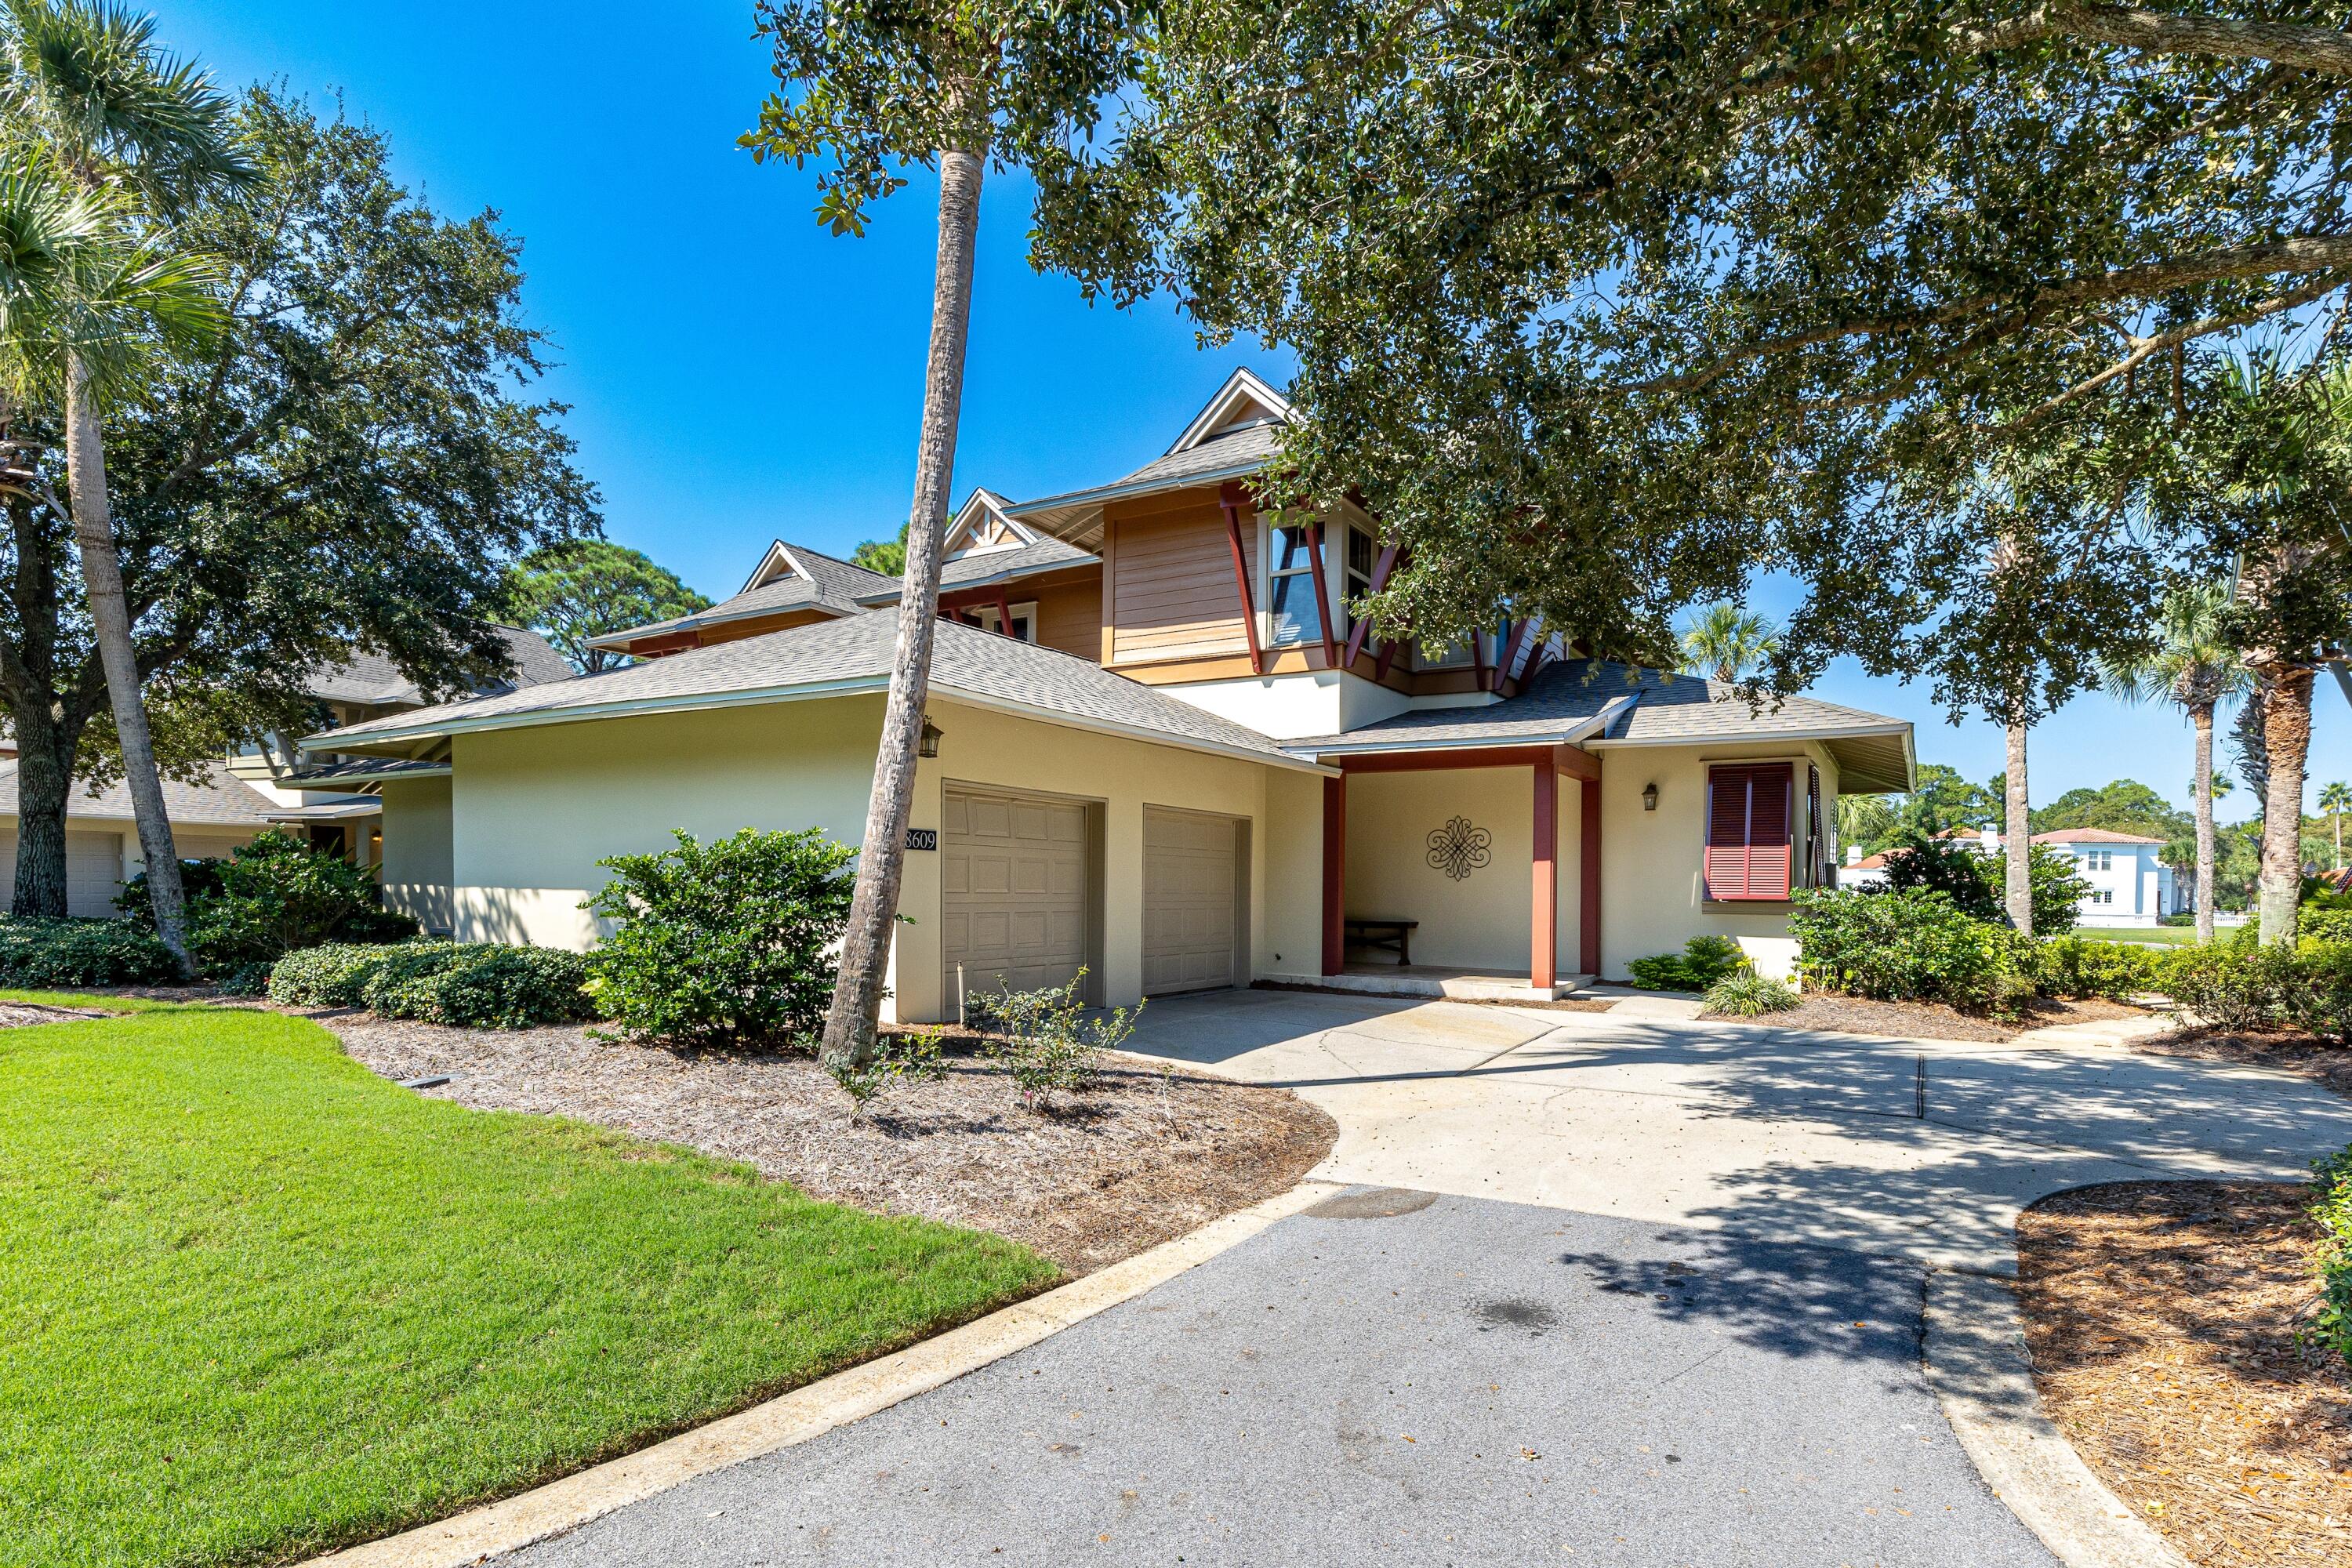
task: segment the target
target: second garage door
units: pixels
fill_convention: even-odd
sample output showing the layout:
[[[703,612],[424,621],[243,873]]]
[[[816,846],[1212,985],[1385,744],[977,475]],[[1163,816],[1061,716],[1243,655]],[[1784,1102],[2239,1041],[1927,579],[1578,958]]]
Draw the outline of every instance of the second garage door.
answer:
[[[1087,837],[1084,805],[1058,798],[951,787],[944,794],[942,816],[942,942],[947,994],[956,997],[960,969],[966,994],[1006,986],[1016,991],[1063,984],[1087,963]]]
[[[1236,830],[1233,818],[1147,807],[1144,818],[1145,858],[1144,988],[1149,994],[1233,986],[1235,983]]]

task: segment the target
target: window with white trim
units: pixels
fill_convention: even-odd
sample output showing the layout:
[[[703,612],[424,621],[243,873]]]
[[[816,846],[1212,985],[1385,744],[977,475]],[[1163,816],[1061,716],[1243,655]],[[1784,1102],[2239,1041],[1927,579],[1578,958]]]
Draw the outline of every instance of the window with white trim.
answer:
[[[1313,537],[1308,528],[1303,526],[1277,526],[1271,530],[1272,547],[1268,565],[1269,589],[1267,602],[1270,622],[1269,645],[1283,646],[1321,642],[1325,622],[1322,608],[1316,597],[1312,553]]]

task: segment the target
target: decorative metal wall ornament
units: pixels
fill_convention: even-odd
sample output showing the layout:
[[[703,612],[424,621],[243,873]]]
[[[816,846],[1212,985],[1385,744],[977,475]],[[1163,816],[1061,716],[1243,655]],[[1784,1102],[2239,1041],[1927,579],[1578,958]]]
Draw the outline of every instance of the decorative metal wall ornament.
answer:
[[[1486,868],[1490,862],[1491,835],[1487,829],[1473,826],[1466,817],[1454,816],[1443,828],[1433,829],[1427,836],[1427,864],[1456,880],[1466,879],[1473,870]]]

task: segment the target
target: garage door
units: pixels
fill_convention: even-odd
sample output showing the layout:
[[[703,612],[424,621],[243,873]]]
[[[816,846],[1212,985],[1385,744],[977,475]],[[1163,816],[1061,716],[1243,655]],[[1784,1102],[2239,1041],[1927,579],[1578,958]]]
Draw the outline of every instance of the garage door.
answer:
[[[107,917],[116,914],[111,903],[121,883],[121,837],[118,834],[68,831],[66,836],[66,858],[68,911],[74,916]]]
[[[1234,985],[1236,826],[1231,818],[1148,807],[1145,814],[1145,929],[1143,963],[1146,993],[1153,994]]]
[[[955,997],[960,968],[966,994],[1003,985],[1016,991],[1064,984],[1086,963],[1087,875],[1085,807],[1057,798],[950,787],[944,795],[942,826],[942,931],[946,994]]]

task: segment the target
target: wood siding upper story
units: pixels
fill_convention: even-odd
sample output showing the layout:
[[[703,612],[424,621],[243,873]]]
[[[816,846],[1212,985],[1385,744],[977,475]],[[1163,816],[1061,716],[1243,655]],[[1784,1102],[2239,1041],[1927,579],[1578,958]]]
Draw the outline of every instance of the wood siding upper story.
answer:
[[[1111,664],[1246,656],[1248,644],[1224,517],[1212,491],[1181,494],[1172,505],[1160,497],[1156,510],[1112,510],[1105,521],[1115,539],[1106,559],[1104,599],[1109,620],[1108,658]],[[1257,530],[1255,519],[1245,515],[1242,532],[1246,567],[1254,583],[1257,568]]]

